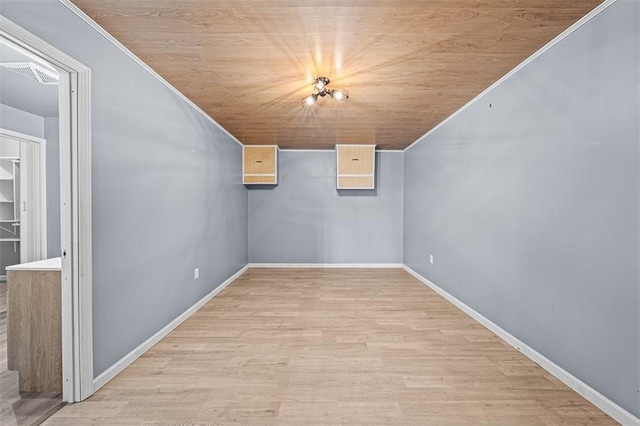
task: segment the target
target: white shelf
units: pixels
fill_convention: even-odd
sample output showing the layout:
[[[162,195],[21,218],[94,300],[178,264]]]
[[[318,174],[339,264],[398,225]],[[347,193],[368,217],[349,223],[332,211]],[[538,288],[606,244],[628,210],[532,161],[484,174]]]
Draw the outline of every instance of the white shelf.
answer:
[[[0,242],[20,242],[20,239],[18,238],[0,238]]]

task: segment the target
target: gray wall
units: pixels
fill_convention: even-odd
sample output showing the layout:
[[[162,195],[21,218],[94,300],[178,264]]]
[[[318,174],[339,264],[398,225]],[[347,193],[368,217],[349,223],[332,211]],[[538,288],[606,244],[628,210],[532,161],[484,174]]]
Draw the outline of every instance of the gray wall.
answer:
[[[249,258],[252,263],[402,263],[403,153],[376,153],[377,182],[375,190],[336,190],[336,168],[335,151],[315,152],[281,151],[279,159],[279,185],[274,188],[249,190]]]
[[[247,192],[240,182],[241,149],[229,137],[181,101],[55,1],[4,1],[0,12],[93,69],[94,348],[96,376],[246,264],[249,242],[251,262],[400,262],[404,262],[633,413],[639,415],[639,260],[638,40],[638,2],[621,0],[420,143],[405,154],[380,155],[377,191],[336,192],[333,153],[281,153],[280,186]],[[200,266],[201,279],[191,280],[195,266]],[[428,263],[429,254],[436,256],[434,265]]]
[[[3,104],[0,104],[0,127],[6,129],[40,138],[44,138],[44,118]],[[0,12],[3,10],[0,4]]]
[[[159,330],[247,263],[247,191],[241,183],[241,147],[222,131],[194,110],[55,0],[39,1],[3,1],[0,12],[5,16],[92,69],[93,279],[94,373],[99,374]],[[193,280],[194,267],[200,267],[200,280]]]
[[[639,415],[639,240],[639,88],[638,1],[620,0],[406,152],[405,156],[404,259],[406,264],[635,415]],[[428,263],[429,254],[434,254],[434,265]]]

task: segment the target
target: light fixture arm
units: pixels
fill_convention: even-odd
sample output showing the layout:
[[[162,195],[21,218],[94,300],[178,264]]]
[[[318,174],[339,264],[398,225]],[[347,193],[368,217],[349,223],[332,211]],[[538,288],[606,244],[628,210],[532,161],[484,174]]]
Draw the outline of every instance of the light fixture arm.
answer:
[[[314,81],[314,92],[310,95],[306,97],[302,100],[302,106],[310,106],[316,103],[318,97],[323,97],[328,96],[334,99],[339,102],[345,102],[349,97],[347,90],[339,89],[341,90],[328,89],[327,86],[330,82],[329,78],[325,77],[317,77]]]

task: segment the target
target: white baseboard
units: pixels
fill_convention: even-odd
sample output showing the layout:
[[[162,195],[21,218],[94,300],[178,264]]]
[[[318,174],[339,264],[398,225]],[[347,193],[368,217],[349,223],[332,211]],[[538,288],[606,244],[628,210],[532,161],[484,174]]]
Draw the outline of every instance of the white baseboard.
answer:
[[[373,268],[402,268],[404,264],[398,263],[250,263],[247,265],[251,268],[356,268],[360,269]]]
[[[615,403],[535,350],[511,334],[441,288],[404,264],[402,268],[460,309],[468,315],[540,366],[617,421],[624,425],[640,425],[640,419]]]
[[[138,358],[192,315],[236,279],[250,267],[247,264],[221,284],[156,333],[137,347],[135,348],[98,376],[93,381],[93,387],[95,392],[111,380]]]

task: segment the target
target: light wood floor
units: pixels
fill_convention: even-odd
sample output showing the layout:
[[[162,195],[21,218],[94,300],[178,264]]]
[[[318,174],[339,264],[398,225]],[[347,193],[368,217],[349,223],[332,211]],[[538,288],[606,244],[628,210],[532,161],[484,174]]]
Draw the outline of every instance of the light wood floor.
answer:
[[[47,421],[47,425],[213,424],[218,425],[308,425],[543,424],[615,424],[609,417],[402,270],[251,269],[87,401],[65,407]]]
[[[0,282],[0,425],[5,426],[32,425],[39,425],[62,407],[62,395],[58,393],[43,393],[27,392],[19,393],[18,386],[18,373],[7,369],[7,282]]]

